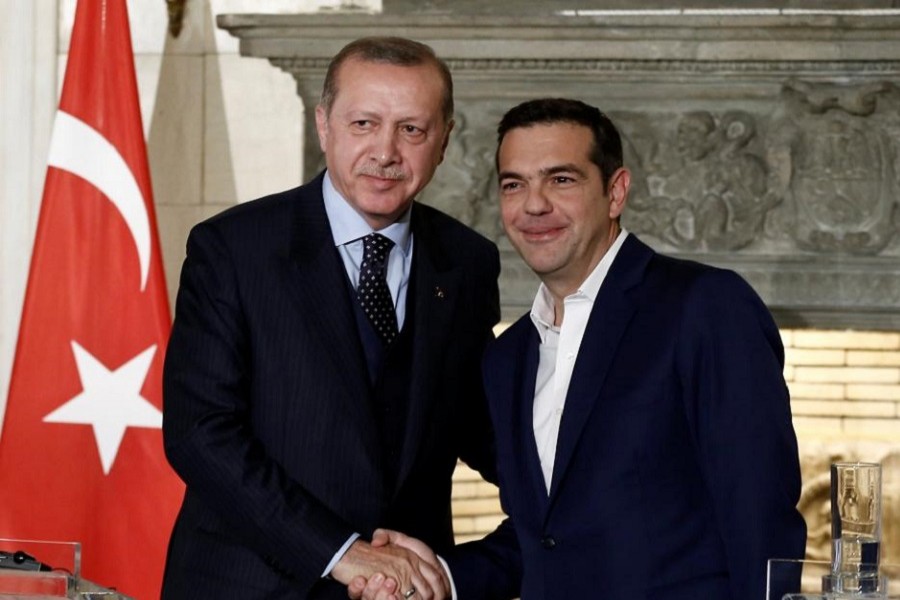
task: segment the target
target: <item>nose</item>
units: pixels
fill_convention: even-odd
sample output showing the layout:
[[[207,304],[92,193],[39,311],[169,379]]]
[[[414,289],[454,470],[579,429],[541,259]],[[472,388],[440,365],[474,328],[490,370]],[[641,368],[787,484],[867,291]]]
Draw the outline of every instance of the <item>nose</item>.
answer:
[[[529,186],[526,199],[523,208],[526,213],[532,215],[542,215],[552,211],[552,205],[542,185]]]
[[[397,144],[396,133],[389,128],[382,128],[377,134],[374,140],[371,152],[371,159],[379,165],[383,167],[393,164],[398,161],[399,154]]]

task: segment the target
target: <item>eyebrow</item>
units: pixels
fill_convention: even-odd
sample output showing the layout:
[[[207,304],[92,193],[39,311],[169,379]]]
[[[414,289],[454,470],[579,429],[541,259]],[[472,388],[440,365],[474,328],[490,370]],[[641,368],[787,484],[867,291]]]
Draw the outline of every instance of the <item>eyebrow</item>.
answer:
[[[542,169],[538,172],[543,177],[555,175],[561,173],[574,173],[580,176],[585,177],[585,172],[574,164],[569,163],[567,164],[559,165]]]
[[[566,164],[551,166],[538,170],[538,175],[541,177],[551,176],[562,173],[574,173],[582,177],[586,176],[585,172],[574,164],[570,163]],[[518,173],[511,171],[502,171],[498,173],[498,179],[512,178],[519,179],[524,179],[525,177]]]

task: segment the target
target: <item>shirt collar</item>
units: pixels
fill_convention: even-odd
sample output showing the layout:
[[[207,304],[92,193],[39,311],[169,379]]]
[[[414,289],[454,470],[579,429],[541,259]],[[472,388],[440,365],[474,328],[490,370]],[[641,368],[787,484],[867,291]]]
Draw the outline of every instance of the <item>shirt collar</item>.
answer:
[[[567,296],[565,300],[574,299],[584,299],[593,304],[616,256],[628,235],[627,231],[622,229],[615,241],[596,266],[573,294]],[[541,338],[541,342],[544,344],[549,331],[559,331],[558,327],[553,324],[555,320],[555,309],[553,299],[547,287],[542,282],[534,300],[530,316]]]
[[[373,232],[372,228],[364,219],[336,189],[327,171],[323,179],[323,195],[325,208],[335,245],[340,246],[353,242]],[[392,240],[397,248],[407,255],[411,248],[411,234],[410,221],[412,204],[400,217],[397,221],[377,232]]]

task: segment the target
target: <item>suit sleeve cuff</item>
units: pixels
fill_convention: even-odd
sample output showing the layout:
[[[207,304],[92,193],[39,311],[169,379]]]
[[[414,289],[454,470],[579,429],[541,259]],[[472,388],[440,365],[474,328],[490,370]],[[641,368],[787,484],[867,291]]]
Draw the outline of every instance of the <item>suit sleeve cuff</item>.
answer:
[[[449,581],[451,592],[451,600],[458,600],[457,592],[455,586],[452,574],[446,561],[442,557],[437,556],[437,558],[441,564],[446,574]]]
[[[329,576],[332,571],[347,551],[352,544],[354,542],[360,537],[360,533],[353,533],[334,555],[330,562],[329,562],[321,576],[322,578]]]

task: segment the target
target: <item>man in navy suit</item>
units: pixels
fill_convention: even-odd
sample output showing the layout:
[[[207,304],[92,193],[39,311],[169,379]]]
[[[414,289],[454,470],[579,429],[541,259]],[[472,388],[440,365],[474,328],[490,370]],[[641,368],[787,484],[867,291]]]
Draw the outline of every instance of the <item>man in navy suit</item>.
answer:
[[[609,600],[765,600],[768,558],[804,558],[806,526],[795,507],[801,490],[798,454],[783,371],[783,349],[777,328],[762,301],[736,273],[659,255],[620,226],[628,195],[631,174],[623,166],[621,139],[611,121],[596,108],[574,100],[547,99],[526,102],[507,112],[499,126],[498,166],[501,216],[509,240],[542,281],[530,314],[517,321],[489,348],[482,369],[496,436],[501,499],[509,518],[491,535],[445,554],[459,600],[508,598],[520,595],[523,600],[582,598]],[[377,535],[431,557],[427,548],[405,535],[393,532]],[[771,581],[772,599],[799,588],[799,580]],[[371,583],[364,589],[366,598],[385,598],[384,588]],[[350,590],[359,596],[360,580]]]
[[[315,121],[328,169],[301,187],[235,207],[196,226],[189,237],[164,375],[164,435],[167,457],[188,487],[171,539],[163,589],[164,599],[346,599],[346,584],[355,576],[382,572],[396,582],[405,596],[424,600],[444,595],[447,583],[439,566],[401,547],[374,548],[368,541],[375,527],[385,526],[409,532],[442,552],[453,544],[450,507],[451,475],[459,457],[493,480],[495,469],[490,422],[481,386],[480,361],[499,316],[497,281],[499,262],[496,246],[444,214],[413,201],[441,162],[454,121],[451,73],[426,45],[399,38],[365,38],[347,45],[330,64]]]

